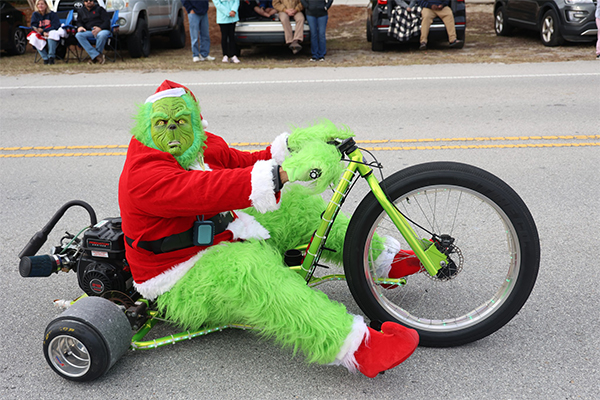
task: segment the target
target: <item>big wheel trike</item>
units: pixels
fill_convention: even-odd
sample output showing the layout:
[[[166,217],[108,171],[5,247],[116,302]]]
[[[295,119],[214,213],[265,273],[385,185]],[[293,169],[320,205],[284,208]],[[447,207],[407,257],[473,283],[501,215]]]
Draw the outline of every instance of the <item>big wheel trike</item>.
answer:
[[[346,280],[352,296],[375,328],[383,321],[393,321],[418,330],[421,345],[439,347],[462,345],[485,337],[498,330],[513,318],[525,303],[533,288],[538,273],[540,253],[538,234],[532,217],[523,201],[506,183],[489,173],[473,166],[451,162],[432,162],[409,167],[379,181],[374,172],[382,166],[375,160],[368,163],[352,138],[336,143],[347,166],[336,186],[310,242],[289,252],[288,265],[304,277],[308,285],[314,286],[332,280]],[[187,331],[153,340],[143,339],[161,317],[152,303],[143,298],[135,291],[126,258],[120,218],[108,218],[99,222],[90,204],[75,200],[64,205],[40,232],[36,233],[20,254],[20,274],[25,277],[43,277],[61,271],[75,271],[85,295],[69,303],[70,307],[48,325],[45,333],[43,349],[47,362],[54,371],[65,378],[78,381],[92,380],[102,375],[129,349],[150,349],[227,328],[253,328],[240,325],[208,326],[198,331]],[[357,174],[365,179],[371,189],[353,213],[346,235],[343,258],[344,274],[314,275],[329,232],[344,201],[357,180]],[[392,236],[420,262],[421,270],[409,276],[394,279],[379,275],[373,266],[375,243],[382,236]],[[76,235],[67,234],[49,255],[35,255],[59,220],[71,206],[83,206],[90,215],[90,224]]]

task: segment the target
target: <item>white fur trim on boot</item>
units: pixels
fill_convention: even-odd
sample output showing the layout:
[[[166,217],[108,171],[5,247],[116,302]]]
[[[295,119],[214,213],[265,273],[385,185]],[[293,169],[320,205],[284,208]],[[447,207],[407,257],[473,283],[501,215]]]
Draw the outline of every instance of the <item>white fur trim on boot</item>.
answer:
[[[253,238],[260,239],[267,239],[271,237],[267,229],[262,226],[253,216],[240,211],[235,211],[237,218],[227,226],[227,230],[230,230],[234,235],[233,239],[236,240],[240,239],[245,240]]]
[[[350,332],[346,338],[335,360],[330,365],[341,365],[347,368],[351,372],[356,372],[358,369],[358,363],[357,363],[354,355],[364,340],[368,340],[369,336],[369,331],[367,325],[366,325],[362,316],[354,315],[354,321]]]
[[[276,199],[275,194],[275,185],[273,181],[273,168],[278,164],[273,160],[262,160],[255,163],[251,173],[251,182],[252,190],[249,198],[253,206],[258,212],[263,213],[279,209],[279,204]]]
[[[276,161],[278,165],[282,164],[286,157],[288,157],[290,154],[287,144],[287,141],[290,134],[285,132],[274,138],[276,139],[272,142],[271,149],[271,154],[272,158]]]
[[[396,255],[400,250],[400,244],[395,238],[388,236],[384,236],[385,240],[384,249],[380,255],[376,259],[374,264],[375,272],[378,277],[388,277],[391,269],[391,265]]]

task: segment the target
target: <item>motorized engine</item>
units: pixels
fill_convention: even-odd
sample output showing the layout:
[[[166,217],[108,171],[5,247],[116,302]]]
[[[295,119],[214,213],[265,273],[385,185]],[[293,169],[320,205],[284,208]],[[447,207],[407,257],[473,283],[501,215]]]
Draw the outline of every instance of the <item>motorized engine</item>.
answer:
[[[61,207],[43,229],[35,234],[18,256],[21,260],[19,266],[20,274],[24,277],[47,277],[60,271],[67,272],[71,270],[76,271],[80,288],[89,296],[103,296],[118,303],[129,304],[139,297],[133,286],[133,279],[125,257],[125,246],[120,217],[108,218],[98,222],[94,211],[90,205],[82,201],[74,200]],[[73,206],[79,206],[85,208],[90,216],[90,228],[85,231],[82,238],[77,237],[67,232],[61,240],[61,245],[53,247],[50,255],[35,255],[47,239],[49,233],[66,211]]]
[[[81,246],[83,253],[78,263],[77,272],[79,285],[84,292],[91,296],[101,296],[110,291],[129,292],[133,285],[133,280],[125,259],[124,235],[121,229],[121,218],[108,218],[100,222],[85,232]]]

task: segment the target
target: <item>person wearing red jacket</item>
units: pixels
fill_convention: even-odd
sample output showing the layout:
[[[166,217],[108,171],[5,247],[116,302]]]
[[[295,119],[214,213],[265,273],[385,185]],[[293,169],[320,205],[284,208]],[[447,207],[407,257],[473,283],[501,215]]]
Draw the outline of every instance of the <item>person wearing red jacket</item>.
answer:
[[[189,89],[170,81],[165,81],[140,109],[119,183],[119,203],[126,246],[126,257],[132,273],[136,290],[147,299],[153,301],[163,316],[187,329],[197,329],[207,325],[243,324],[259,328],[260,335],[275,338],[280,345],[302,352],[310,362],[345,366],[351,371],[358,370],[370,378],[399,364],[411,355],[418,345],[417,331],[386,321],[379,332],[369,328],[361,316],[349,314],[342,304],[329,300],[325,294],[309,287],[299,274],[284,265],[282,252],[310,238],[324,205],[321,196],[308,193],[303,185],[291,185],[280,195],[283,186],[289,181],[310,180],[310,172],[316,165],[327,175],[326,168],[340,166],[339,151],[326,142],[332,137],[350,137],[331,123],[309,129],[311,135],[321,134],[310,142],[298,141],[298,131],[279,135],[266,150],[249,153],[230,148],[222,138],[206,131],[197,101]],[[330,232],[328,244],[338,251],[322,255],[324,259],[339,257],[347,223],[343,221]],[[317,153],[314,149],[320,147],[334,150]]]

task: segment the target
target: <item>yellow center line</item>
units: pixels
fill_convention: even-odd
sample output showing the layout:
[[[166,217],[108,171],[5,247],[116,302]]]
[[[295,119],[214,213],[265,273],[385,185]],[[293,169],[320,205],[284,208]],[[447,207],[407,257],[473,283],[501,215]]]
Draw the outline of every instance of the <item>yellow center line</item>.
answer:
[[[600,146],[599,142],[586,141],[588,140],[600,139],[600,135],[552,135],[550,136],[518,136],[496,137],[450,138],[400,139],[368,140],[356,140],[361,144],[372,144],[378,146],[365,147],[366,150],[375,151],[434,150],[471,149],[533,148],[578,147]],[[17,151],[26,151],[26,153],[0,154],[0,158],[32,158],[55,157],[78,157],[101,156],[125,156],[127,152],[60,152],[36,153],[28,151],[42,150],[47,151],[65,150],[104,149],[110,150],[121,149],[127,149],[129,145],[90,145],[86,146],[32,146],[10,147],[0,147],[0,151],[10,152]],[[233,147],[264,147],[271,144],[267,142],[235,142],[228,144]],[[472,142],[499,142],[497,141],[516,142],[538,141],[536,143],[476,144]],[[445,142],[453,143],[466,142],[469,144],[440,144]],[[550,140],[555,141],[551,143],[542,143]],[[412,146],[404,146],[412,143],[416,144]],[[422,145],[429,142],[433,145]],[[384,144],[390,144],[390,146],[381,146]],[[399,147],[395,144],[404,144]],[[573,141],[585,141],[583,142],[571,142]]]

